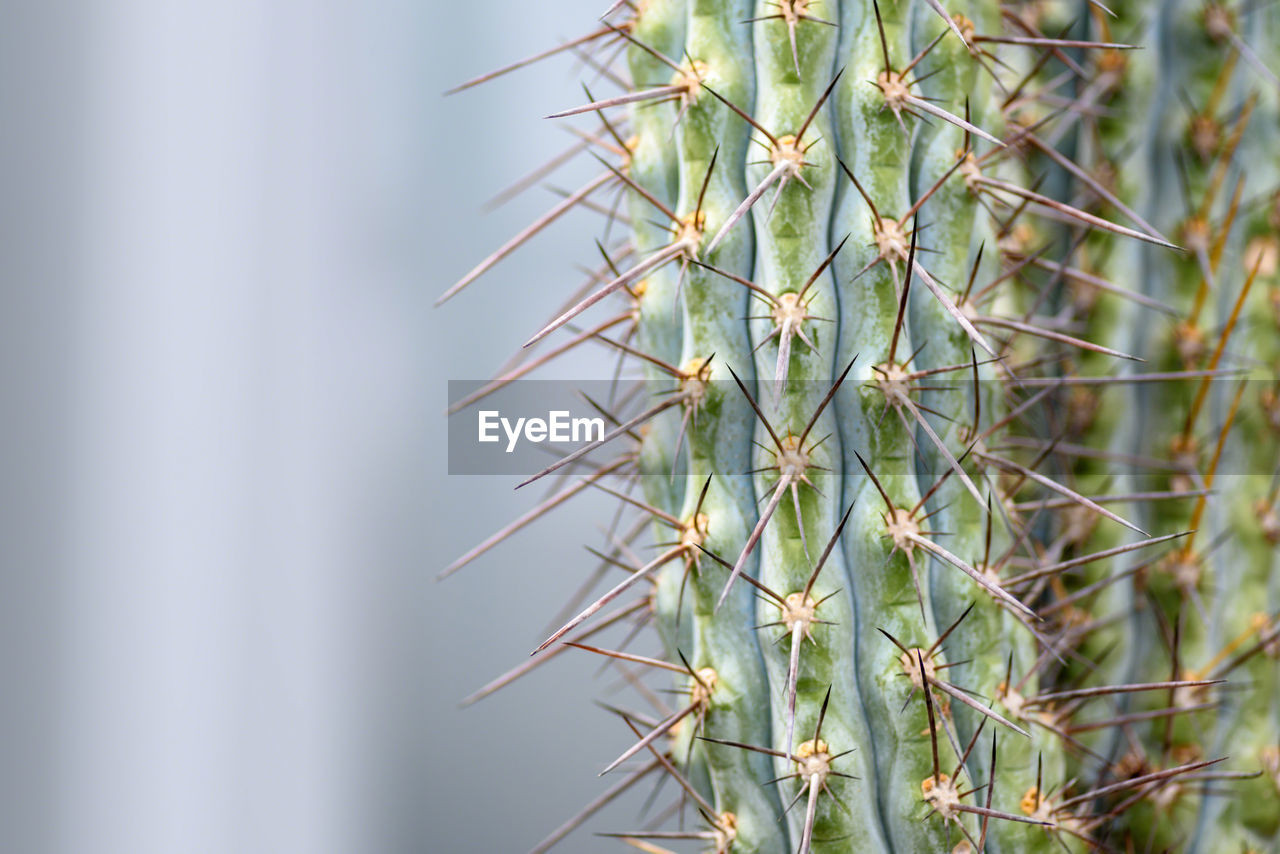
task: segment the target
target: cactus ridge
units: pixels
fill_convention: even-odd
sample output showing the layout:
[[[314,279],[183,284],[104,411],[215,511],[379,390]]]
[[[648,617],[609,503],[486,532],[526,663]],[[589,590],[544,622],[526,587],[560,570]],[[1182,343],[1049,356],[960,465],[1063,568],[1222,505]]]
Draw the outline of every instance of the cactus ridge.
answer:
[[[601,403],[615,427],[522,482],[574,473],[531,510],[445,568],[448,576],[573,497],[587,493],[631,516],[596,553],[602,563],[531,660],[474,693],[476,701],[561,653],[599,656],[625,676],[646,708],[611,708],[636,740],[604,769],[620,779],[532,850],[544,852],[641,781],[672,780],[677,794],[667,821],[612,835],[639,851],[792,852],[1280,851],[1280,153],[1280,5],[1139,0],[1111,10],[1092,0],[642,0],[615,3],[587,35],[458,86],[454,92],[571,50],[598,72],[582,104],[549,116],[577,122],[579,143],[512,189],[519,192],[574,158],[596,162],[598,173],[443,292],[448,300],[572,209],[605,217],[601,264],[486,387],[451,407],[460,412],[566,352],[593,343],[620,361],[638,393]],[[648,623],[656,628],[656,654],[625,649]],[[658,550],[636,556],[647,536]]]

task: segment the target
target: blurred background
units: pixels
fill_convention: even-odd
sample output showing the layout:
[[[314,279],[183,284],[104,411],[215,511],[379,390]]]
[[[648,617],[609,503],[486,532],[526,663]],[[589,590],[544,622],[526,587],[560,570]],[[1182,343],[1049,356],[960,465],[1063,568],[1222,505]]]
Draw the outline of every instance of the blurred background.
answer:
[[[561,59],[445,100],[445,87],[584,31],[607,4],[565,0],[555,3],[296,0],[50,0],[4,4],[0,16],[0,238],[5,298],[0,343],[4,443],[0,443],[0,678],[0,850],[33,854],[239,852],[523,852],[603,786],[594,775],[628,740],[624,727],[590,707],[592,666],[563,657],[537,676],[464,711],[457,700],[524,657],[589,563],[581,548],[596,524],[589,506],[567,510],[438,585],[437,570],[538,497],[512,494],[513,478],[447,476],[445,381],[488,376],[577,278],[571,264],[590,257],[589,221],[571,219],[443,308],[430,307],[438,293],[556,198],[540,189],[485,217],[482,200],[568,144],[569,136],[538,117],[582,99],[572,61]],[[544,376],[601,375],[586,359]],[[560,851],[598,851],[601,841],[580,833]]]

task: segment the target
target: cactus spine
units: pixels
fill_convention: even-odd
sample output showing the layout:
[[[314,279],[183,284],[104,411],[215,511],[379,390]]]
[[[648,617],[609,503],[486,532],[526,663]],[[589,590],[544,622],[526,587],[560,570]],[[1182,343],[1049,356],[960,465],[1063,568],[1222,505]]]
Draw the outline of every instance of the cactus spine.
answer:
[[[599,178],[551,212],[551,219],[608,186],[623,193],[632,232],[567,309],[536,332],[527,347],[555,335],[605,343],[636,364],[636,381],[660,394],[645,413],[615,412],[621,428],[529,479],[562,473],[605,445],[637,445],[590,467],[587,480],[638,514],[659,548],[648,564],[614,536],[605,557],[630,573],[538,648],[544,657],[562,640],[633,667],[672,701],[641,690],[655,708],[619,712],[638,740],[607,768],[674,778],[702,841],[718,852],[1161,850],[1274,852],[1280,844],[1280,510],[1280,160],[1273,145],[1280,128],[1280,11],[1265,5],[1135,2],[1113,12],[1095,3],[902,0],[650,0],[613,5],[600,28],[571,46],[591,49],[621,92],[562,114],[596,117],[583,147],[608,165]],[[638,613],[656,624],[659,658],[600,647],[594,633]],[[647,828],[623,836],[633,847],[653,852],[682,835]],[[467,274],[446,296],[488,270],[541,224]],[[626,309],[602,324],[593,317],[611,302]],[[587,490],[573,480],[547,507]],[[611,616],[599,612],[624,596],[638,601]]]

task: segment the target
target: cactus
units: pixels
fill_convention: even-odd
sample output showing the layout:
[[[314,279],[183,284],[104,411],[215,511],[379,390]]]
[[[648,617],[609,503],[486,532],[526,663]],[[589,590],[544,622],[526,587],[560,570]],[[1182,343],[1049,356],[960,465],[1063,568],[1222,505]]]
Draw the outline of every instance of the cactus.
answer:
[[[669,819],[621,829],[621,842],[654,853],[689,843],[717,852],[1280,851],[1280,156],[1280,10],[1266,4],[1068,0],[646,0],[615,3],[589,33],[545,54],[578,53],[597,73],[583,104],[551,117],[578,121],[581,155],[601,162],[600,174],[445,290],[442,302],[473,282],[567,210],[584,206],[605,216],[604,262],[556,316],[530,330],[527,355],[452,409],[463,413],[560,353],[592,341],[615,351],[639,394],[595,402],[616,426],[521,482],[560,481],[537,508],[446,567],[447,576],[545,512],[583,494],[636,518],[617,525],[597,554],[618,578],[594,585],[527,662],[479,693],[484,696],[560,652],[601,657],[635,688],[636,704],[609,707],[636,740],[604,768],[621,780],[533,850],[544,852],[613,797],[643,780],[674,782]],[[656,653],[624,650],[641,626],[652,623]]]

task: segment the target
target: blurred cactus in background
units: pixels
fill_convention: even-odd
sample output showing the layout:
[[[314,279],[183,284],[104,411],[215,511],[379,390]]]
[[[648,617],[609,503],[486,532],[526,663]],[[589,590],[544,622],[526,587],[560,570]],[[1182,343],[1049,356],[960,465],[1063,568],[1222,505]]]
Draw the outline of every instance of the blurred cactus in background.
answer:
[[[620,513],[597,553],[602,565],[531,660],[472,696],[479,699],[559,653],[601,656],[635,692],[609,706],[636,740],[605,769],[619,781],[534,849],[544,852],[627,788],[668,780],[673,808],[617,835],[635,850],[745,852],[1280,851],[1280,80],[1280,6],[1267,2],[1036,0],[620,0],[580,36],[535,59],[576,54],[589,76],[583,104],[553,116],[575,121],[576,145],[516,187],[531,186],[574,157],[598,162],[598,174],[450,286],[444,302],[572,208],[601,214],[595,268],[490,384],[453,407],[460,412],[574,347],[599,346],[602,378],[622,373],[612,399],[596,402],[614,428],[533,476],[562,481],[536,508],[445,568],[446,576],[567,500],[616,502]],[[462,90],[527,64],[526,60],[461,85]]]

